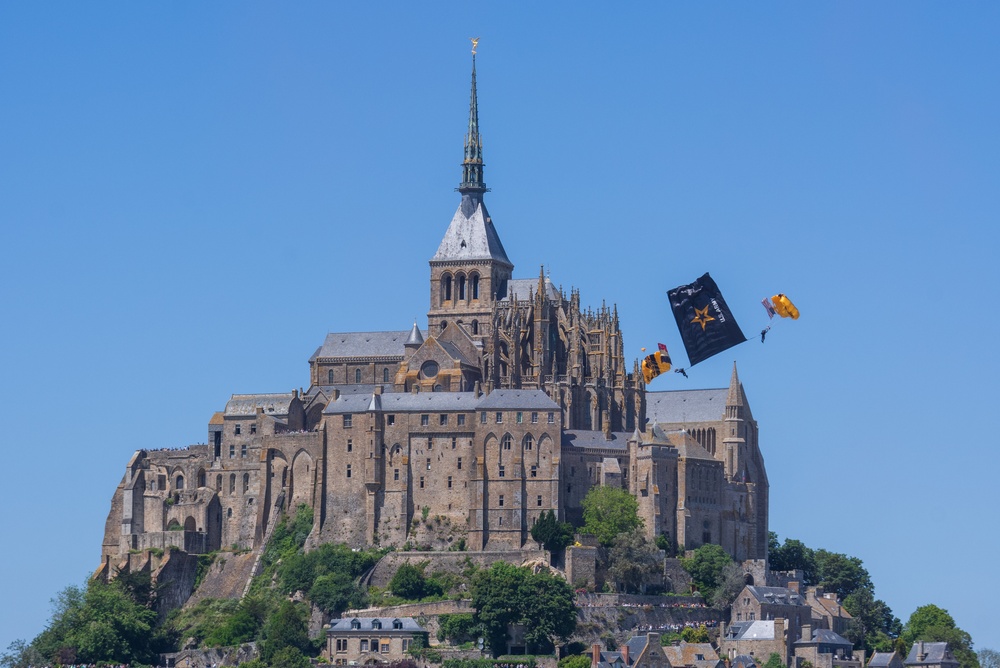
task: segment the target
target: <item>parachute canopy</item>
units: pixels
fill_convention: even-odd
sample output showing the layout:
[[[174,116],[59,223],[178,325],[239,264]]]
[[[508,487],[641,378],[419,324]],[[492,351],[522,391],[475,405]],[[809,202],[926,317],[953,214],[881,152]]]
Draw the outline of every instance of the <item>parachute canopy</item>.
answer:
[[[655,378],[662,373],[668,372],[671,368],[671,361],[666,346],[661,343],[657,352],[647,356],[642,360],[641,369],[645,383],[648,384]]]
[[[774,311],[781,317],[786,318],[799,319],[799,311],[786,295],[780,293],[771,297],[771,301]]]

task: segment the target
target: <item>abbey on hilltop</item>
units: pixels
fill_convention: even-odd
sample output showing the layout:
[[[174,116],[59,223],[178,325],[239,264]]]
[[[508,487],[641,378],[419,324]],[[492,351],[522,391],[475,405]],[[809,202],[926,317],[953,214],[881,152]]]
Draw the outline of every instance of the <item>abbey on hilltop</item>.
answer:
[[[330,332],[309,359],[309,390],[270,394],[236,394],[208,421],[207,443],[178,449],[136,451],[114,496],[106,527],[100,573],[110,576],[130,554],[171,546],[192,554],[231,546],[257,551],[282,512],[305,503],[315,511],[310,545],[326,542],[400,547],[411,541],[442,549],[460,543],[470,550],[522,548],[530,541],[530,528],[541,513],[551,510],[562,520],[580,521],[583,496],[595,485],[621,486],[636,497],[647,533],[691,549],[706,543],[718,543],[737,560],[766,558],[768,531],[768,484],[754,420],[734,366],[728,388],[647,392],[635,361],[626,362],[617,308],[584,309],[578,291],[562,292],[543,274],[519,280],[485,204],[483,144],[479,129],[475,60],[473,55],[471,98],[458,206],[429,265],[430,301],[426,330],[414,325],[396,332]]]

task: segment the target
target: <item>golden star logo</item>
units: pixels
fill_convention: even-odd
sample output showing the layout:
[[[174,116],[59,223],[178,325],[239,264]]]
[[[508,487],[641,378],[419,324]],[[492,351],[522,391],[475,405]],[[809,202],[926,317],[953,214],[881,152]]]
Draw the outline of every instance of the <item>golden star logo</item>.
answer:
[[[707,305],[702,309],[695,309],[696,317],[690,322],[696,323],[701,325],[703,331],[704,331],[707,323],[716,319],[708,315],[709,306]]]

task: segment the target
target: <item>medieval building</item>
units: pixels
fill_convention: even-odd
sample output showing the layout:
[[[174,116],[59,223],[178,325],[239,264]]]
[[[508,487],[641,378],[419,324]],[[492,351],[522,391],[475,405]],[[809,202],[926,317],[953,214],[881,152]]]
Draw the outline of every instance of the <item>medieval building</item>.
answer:
[[[258,549],[281,513],[304,503],[315,511],[310,544],[332,541],[363,545],[401,546],[412,540],[419,518],[435,517],[450,526],[448,540],[461,540],[471,550],[519,548],[530,541],[529,529],[542,512],[553,511],[562,519],[580,521],[582,498],[596,484],[623,487],[637,498],[647,533],[691,550],[705,543],[718,543],[737,559],[765,559],[767,543],[768,484],[753,417],[734,366],[728,388],[648,393],[635,360],[627,367],[617,308],[584,309],[578,291],[562,292],[541,272],[533,278],[514,278],[514,268],[484,202],[483,141],[479,133],[475,59],[458,207],[429,265],[430,304],[425,330],[416,324],[398,331],[329,333],[309,359],[309,390],[264,395],[236,394],[208,423],[207,444],[169,450],[140,450],[134,454],[114,495],[102,547],[105,569],[131,551],[172,546],[194,553],[229,547]]]

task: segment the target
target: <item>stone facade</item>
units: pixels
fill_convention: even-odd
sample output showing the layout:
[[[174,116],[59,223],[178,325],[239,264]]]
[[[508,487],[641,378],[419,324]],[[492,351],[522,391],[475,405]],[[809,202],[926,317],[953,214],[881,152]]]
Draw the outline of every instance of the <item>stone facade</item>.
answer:
[[[327,643],[325,656],[333,665],[362,665],[387,664],[404,659],[415,638],[423,636],[426,643],[426,630],[420,627],[413,618],[352,617],[333,621],[327,632]]]
[[[623,487],[635,495],[650,538],[665,536],[673,545],[692,549],[706,543],[720,543],[736,560],[766,559],[768,487],[756,424],[734,366],[728,389],[647,392],[636,360],[627,365],[616,307],[584,308],[578,291],[563,292],[541,271],[537,278],[518,279],[483,201],[482,156],[475,78],[459,205],[430,264],[428,327],[386,332],[334,332],[309,356],[309,390],[275,394],[236,395],[208,421],[207,443],[173,450],[138,450],[132,458],[112,499],[102,550],[104,572],[131,550],[173,546],[193,554],[222,548],[259,549],[281,513],[304,504],[315,511],[310,545],[333,540],[355,546],[403,546],[410,541],[441,550],[462,541],[472,550],[520,549],[530,542],[530,526],[542,512],[553,510],[560,519],[581,520],[581,499],[596,485]]]

